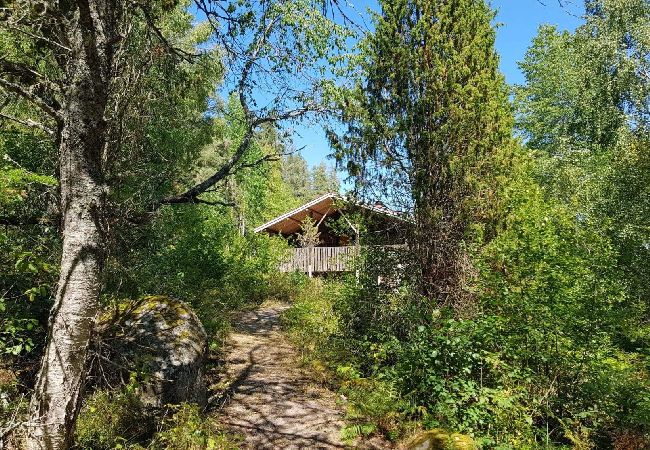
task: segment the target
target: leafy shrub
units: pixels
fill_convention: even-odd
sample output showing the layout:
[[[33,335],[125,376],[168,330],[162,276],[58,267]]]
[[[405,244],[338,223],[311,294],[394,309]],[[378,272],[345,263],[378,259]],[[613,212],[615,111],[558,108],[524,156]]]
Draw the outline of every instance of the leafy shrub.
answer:
[[[28,403],[28,399],[20,394],[20,388],[17,374],[10,370],[4,368],[0,364],[0,432],[4,432],[7,428],[15,426],[22,422],[27,417]],[[12,448],[12,442],[6,442],[19,438],[18,434],[23,430],[16,430],[18,433],[0,438],[0,447],[3,443],[8,444],[8,448]]]
[[[48,224],[47,205],[57,184],[55,179],[15,165],[8,154],[24,152],[31,155],[29,167],[35,170],[44,169],[38,165],[43,164],[42,152],[48,152],[42,146],[27,136],[5,132],[0,139],[0,149],[7,154],[0,162],[0,210],[4,220],[14,220],[18,223],[42,220],[42,225],[0,226],[0,354],[12,358],[29,356],[32,351],[40,349],[44,341],[44,332],[53,293],[54,280],[57,274],[55,263],[59,255],[51,250],[58,247],[58,234],[55,226]]]
[[[520,373],[516,367],[509,366],[490,346],[488,335],[494,331],[493,322],[454,318],[450,312],[443,312],[428,326],[420,325],[401,346],[397,364],[390,374],[400,383],[401,392],[415,404],[420,406],[421,420],[426,429],[442,427],[481,436],[486,429],[491,431],[479,441],[488,446],[507,442],[519,449],[535,443],[535,434],[533,430],[533,409],[526,381],[528,373]]]
[[[277,274],[277,265],[287,245],[280,240],[253,233],[242,235],[229,208],[205,207],[196,205],[191,208],[164,208],[149,227],[128,230],[119,242],[129,244],[128,248],[117,249],[116,257],[108,260],[106,291],[115,298],[136,298],[148,295],[167,295],[189,303],[202,321],[211,341],[211,349],[218,350],[222,345],[229,329],[233,312],[260,303],[271,295],[284,300],[291,295],[297,284],[291,274]]]
[[[80,449],[107,450],[118,448],[132,448],[133,445],[145,443],[155,430],[154,418],[146,411],[135,393],[133,384],[120,391],[97,391],[86,399],[77,420],[75,436],[76,447]]]
[[[227,435],[210,419],[202,417],[196,405],[182,404],[173,408],[171,415],[166,417],[163,424],[163,430],[157,433],[154,437],[149,448],[153,450],[233,450],[238,449],[237,442]]]
[[[333,310],[332,299],[340,285],[335,282],[325,283],[322,279],[314,278],[303,283],[302,288],[293,293],[294,297],[292,307],[283,315],[282,320],[294,342],[300,343],[299,348],[305,356],[312,359],[325,356],[332,347],[330,340],[338,328],[337,318]],[[328,358],[333,358],[335,354],[331,354]]]
[[[291,335],[308,358],[319,360],[348,398],[350,413],[345,431],[347,438],[379,431],[394,440],[407,434],[412,420],[427,428],[443,428],[470,434],[483,448],[518,449],[547,447],[608,448],[627,441],[650,446],[650,381],[644,337],[631,346],[630,317],[638,315],[613,267],[617,258],[606,238],[589,222],[548,201],[533,184],[510,185],[501,198],[508,207],[501,230],[484,243],[479,229],[469,248],[475,272],[465,287],[473,304],[468,314],[439,307],[434,300],[421,297],[414,288],[419,269],[397,255],[374,253],[361,262],[359,276],[306,290],[286,315]],[[637,337],[647,331],[637,328]]]
[[[316,378],[322,375],[323,381],[331,383],[347,398],[346,425],[342,431],[343,440],[351,440],[357,437],[380,433],[396,438],[401,435],[409,425],[402,412],[409,405],[399,398],[399,393],[393,383],[373,378],[363,377],[357,366],[365,362],[360,351],[351,351],[351,341],[341,334],[341,314],[337,312],[336,305],[349,291],[351,285],[335,280],[311,279],[299,293],[292,306],[283,316],[283,321],[291,339],[301,351],[303,358]]]
[[[190,404],[170,405],[163,411],[154,411],[145,409],[135,394],[135,380],[122,391],[96,391],[84,403],[77,422],[75,437],[75,448],[92,450],[137,449],[164,450],[197,450],[212,449],[226,450],[238,448],[234,439],[224,433],[210,418],[202,416],[197,405]]]
[[[409,425],[404,412],[408,410],[409,404],[401,398],[398,388],[391,381],[372,378],[362,378],[354,368],[347,366],[339,366],[336,371],[341,383],[341,393],[347,397],[347,413],[345,417],[347,423],[342,432],[344,439],[351,439],[358,436],[366,436],[378,432],[392,439],[396,439],[404,434]]]

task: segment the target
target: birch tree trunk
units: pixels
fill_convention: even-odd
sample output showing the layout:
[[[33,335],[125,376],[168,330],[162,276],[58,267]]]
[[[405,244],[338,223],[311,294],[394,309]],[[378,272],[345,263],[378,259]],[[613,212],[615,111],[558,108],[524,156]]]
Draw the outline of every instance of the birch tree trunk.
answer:
[[[116,13],[110,0],[77,1],[77,8],[67,31],[72,51],[66,72],[69,82],[67,86],[62,107],[63,126],[59,153],[62,226],[63,241],[61,267],[55,302],[50,316],[47,343],[30,406],[27,446],[30,450],[53,450],[66,449],[71,445],[75,421],[80,407],[85,377],[87,353],[99,308],[100,282],[104,260],[105,237],[103,224],[106,192],[103,178],[102,159],[106,138],[106,123],[104,117],[108,96],[111,66],[111,31],[114,27]]]

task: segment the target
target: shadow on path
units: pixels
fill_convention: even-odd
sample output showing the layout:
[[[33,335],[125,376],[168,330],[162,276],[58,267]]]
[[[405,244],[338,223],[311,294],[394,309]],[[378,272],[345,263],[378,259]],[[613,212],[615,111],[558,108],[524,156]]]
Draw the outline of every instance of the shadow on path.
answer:
[[[338,449],[349,448],[340,439],[343,413],[337,405],[335,394],[317,386],[301,372],[297,364],[298,356],[280,332],[280,315],[289,306],[283,305],[263,305],[259,309],[245,314],[241,319],[237,329],[230,335],[225,363],[226,369],[227,389],[209,400],[212,405],[219,408],[217,412],[220,422],[231,431],[245,437],[244,448],[255,449]]]

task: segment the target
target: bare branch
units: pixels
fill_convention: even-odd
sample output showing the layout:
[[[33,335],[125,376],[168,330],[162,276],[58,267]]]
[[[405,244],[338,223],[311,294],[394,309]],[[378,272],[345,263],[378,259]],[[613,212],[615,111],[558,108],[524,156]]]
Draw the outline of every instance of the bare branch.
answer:
[[[56,109],[51,105],[39,96],[28,91],[19,85],[2,78],[0,78],[0,86],[4,87],[7,91],[12,92],[30,101],[56,120],[57,122],[61,122],[62,118]]]
[[[48,127],[38,122],[34,121],[30,119],[20,119],[0,112],[0,118],[2,118],[18,123],[27,127],[34,128],[44,132],[47,134],[52,136],[55,135],[55,131]]]
[[[4,26],[9,29],[13,30],[37,40],[41,41],[63,50],[67,52],[71,52],[71,48],[68,47],[60,43],[41,35],[37,35],[29,31],[17,26],[12,25],[10,22],[5,22]]]
[[[240,102],[247,120],[253,122],[253,115],[248,103],[246,96],[246,88],[247,88],[251,71],[260,53],[275,25],[279,21],[279,17],[276,17],[265,25],[261,25],[258,32],[257,42],[253,48],[244,65],[238,85],[238,93]],[[265,23],[265,18],[263,18],[261,23]],[[253,124],[252,127],[257,126]]]
[[[227,23],[229,27],[234,24],[241,25],[245,22],[242,18],[233,16],[232,12],[231,12],[217,1],[194,0],[194,2],[197,8],[206,15],[213,29],[218,26],[212,20],[214,17],[219,23],[223,22]],[[218,9],[217,10],[208,7],[208,3]]]
[[[18,217],[4,216],[0,216],[0,226],[4,226],[19,227],[31,225],[48,225],[52,224],[51,218],[46,217],[42,217],[34,216],[22,218]]]
[[[237,205],[233,202],[213,201],[208,201],[200,198],[196,198],[194,202],[196,203],[209,205],[214,206],[235,207]]]
[[[156,25],[155,20],[147,6],[141,3],[135,2],[132,4],[141,10],[149,27],[154,33],[163,45],[173,54],[188,62],[193,62],[194,59],[200,56],[200,54],[192,53],[186,51],[180,48],[173,46],[163,34],[161,30]]]
[[[295,119],[299,118],[311,113],[323,113],[332,112],[327,108],[319,105],[313,104],[281,113],[273,112],[267,116],[258,118],[253,121],[255,126],[259,126],[266,123],[272,123]]]
[[[53,82],[48,78],[34,69],[22,63],[9,60],[3,57],[0,57],[0,68],[6,72],[17,76],[26,84],[32,84],[38,81],[43,84],[46,88],[50,89],[54,92],[59,92],[60,90],[59,86]]]
[[[181,195],[173,197],[169,197],[161,200],[154,205],[152,209],[156,209],[165,204],[191,203],[195,201],[197,197],[223,179],[230,175],[230,171],[244,155],[249,147],[254,135],[254,127],[249,127],[242,141],[235,152],[225,164],[211,176],[202,182],[189,189]]]
[[[248,104],[246,94],[247,85],[252,68],[273,28],[280,18],[277,17],[267,23],[263,20],[258,32],[258,36],[249,56],[248,56],[244,65],[238,85],[239,98],[247,125],[246,131],[235,152],[225,164],[210,177],[178,196],[165,198],[154,205],[153,210],[165,204],[191,203],[196,201],[200,195],[228,176],[232,174],[232,170],[246,154],[254,137],[255,131],[260,125],[298,117],[308,112],[305,108],[298,109],[281,114],[274,114],[264,117],[256,117]]]
[[[325,109],[316,107],[312,108],[306,107],[297,109],[278,114],[274,114],[264,117],[253,119],[249,124],[242,140],[235,152],[228,161],[224,164],[211,176],[202,182],[189,189],[180,195],[163,199],[153,205],[152,209],[154,210],[165,204],[192,203],[203,193],[225,178],[246,167],[253,167],[256,163],[238,164],[249,149],[255,134],[255,130],[261,125],[267,123],[275,123],[280,121],[298,118],[303,116],[308,113],[313,112],[325,111]],[[270,155],[261,159],[260,164],[266,160],[274,155]]]
[[[306,147],[302,147],[297,149],[286,152],[269,154],[254,161],[253,162],[240,164],[233,168],[229,174],[229,175],[233,175],[240,171],[244,169],[250,168],[254,168],[266,162],[277,161],[284,156],[288,156],[301,151]]]

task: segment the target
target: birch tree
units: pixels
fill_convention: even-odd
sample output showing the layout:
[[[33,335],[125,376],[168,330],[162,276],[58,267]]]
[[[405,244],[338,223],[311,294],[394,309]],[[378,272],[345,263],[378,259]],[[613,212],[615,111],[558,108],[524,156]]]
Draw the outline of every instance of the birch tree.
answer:
[[[45,2],[25,0],[4,3],[0,28],[4,37],[31,52],[7,52],[0,56],[0,87],[4,107],[16,102],[30,105],[32,114],[16,116],[3,111],[2,119],[39,130],[52,139],[58,148],[59,214],[62,249],[59,279],[50,319],[46,347],[30,406],[27,447],[31,449],[65,449],[71,445],[74,425],[83,394],[87,353],[96,318],[100,310],[101,283],[110,234],[108,225],[119,206],[108,202],[115,178],[107,176],[111,165],[119,155],[123,118],[121,106],[129,101],[130,90],[139,80],[128,76],[129,70],[144,64],[151,53],[162,52],[172,55],[178,64],[205,64],[207,53],[219,52],[227,69],[228,78],[243,107],[245,133],[228,160],[206,179],[143,205],[130,213],[129,222],[136,223],[144,221],[164,205],[187,203],[211,203],[200,196],[226,178],[253,165],[263,163],[270,155],[252,163],[245,157],[255,132],[265,124],[298,120],[312,113],[323,113],[319,98],[321,74],[316,63],[327,58],[338,28],[325,17],[321,3],[308,1],[279,1],[241,2],[197,1],[194,6],[205,15],[212,39],[218,44],[208,50],[178,46],[160,27],[160,19],[177,5],[173,2],[143,2],[120,0],[82,0],[70,2]],[[141,24],[150,38],[150,47],[133,53],[134,24]],[[254,92],[260,88],[271,87],[265,107],[258,107]],[[290,83],[289,76],[301,79],[299,83]]]

